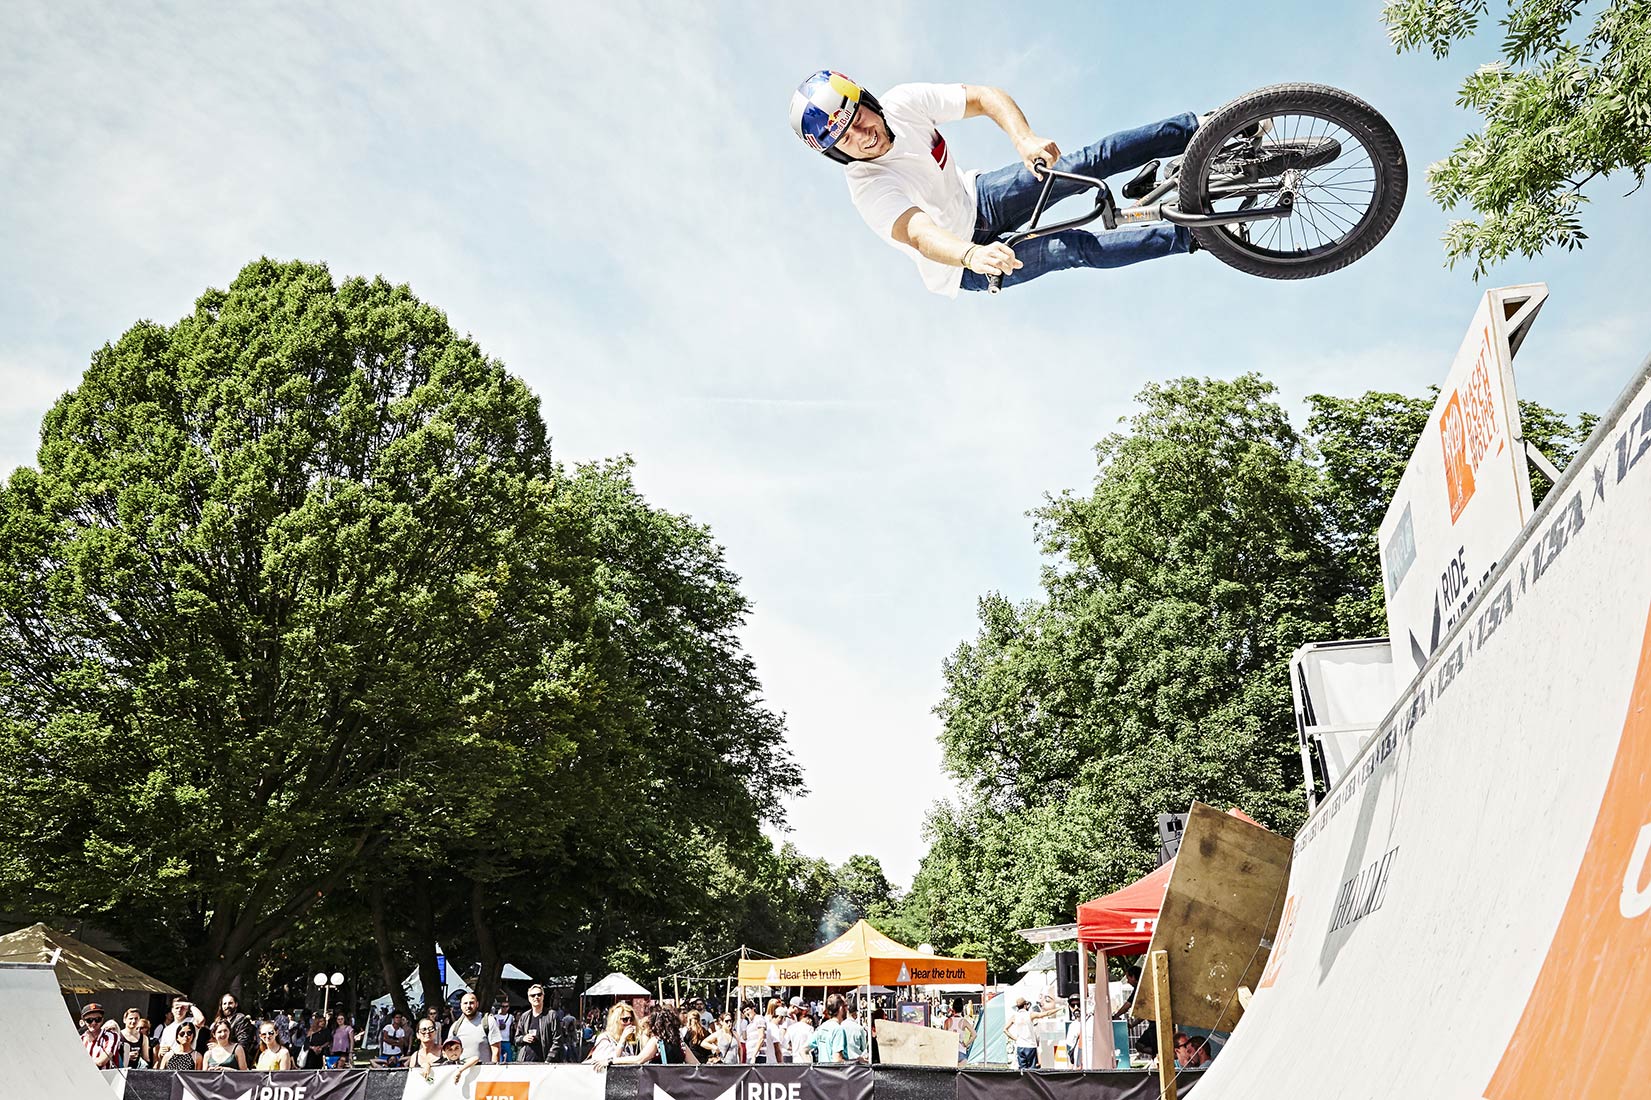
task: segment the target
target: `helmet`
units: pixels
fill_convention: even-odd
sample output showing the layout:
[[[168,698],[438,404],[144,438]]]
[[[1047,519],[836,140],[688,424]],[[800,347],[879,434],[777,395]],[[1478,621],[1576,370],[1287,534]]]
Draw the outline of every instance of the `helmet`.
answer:
[[[828,70],[820,70],[802,82],[792,97],[790,115],[793,131],[810,147],[841,163],[852,163],[854,159],[836,146],[857,115],[859,107],[863,104],[882,114],[882,109],[876,97],[843,74]]]

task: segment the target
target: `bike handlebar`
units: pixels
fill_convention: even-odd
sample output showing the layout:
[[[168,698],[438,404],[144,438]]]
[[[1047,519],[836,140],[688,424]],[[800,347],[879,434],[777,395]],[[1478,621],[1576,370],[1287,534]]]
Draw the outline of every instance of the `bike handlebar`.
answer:
[[[1107,229],[1115,228],[1117,220],[1117,208],[1109,187],[1102,179],[1057,170],[1040,158],[1035,158],[1031,170],[1036,177],[1043,180],[1043,186],[1026,229],[1006,236],[1001,241],[1012,248],[1019,243],[1041,236],[1088,224],[1100,218]],[[1092,187],[1097,193],[1095,205],[1088,213],[1066,221],[1040,227],[1039,221],[1048,203],[1056,179],[1064,179],[1080,185],[1079,190]],[[987,290],[993,294],[998,293],[1002,288],[1003,273],[995,273],[987,276]]]

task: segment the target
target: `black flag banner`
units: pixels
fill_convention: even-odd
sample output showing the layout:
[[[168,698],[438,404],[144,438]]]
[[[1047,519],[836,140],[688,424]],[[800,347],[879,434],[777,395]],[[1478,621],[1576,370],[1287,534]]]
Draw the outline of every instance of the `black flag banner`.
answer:
[[[644,1065],[638,1077],[637,1100],[872,1100],[873,1078],[871,1067],[863,1065],[820,1066],[764,1065],[670,1066]]]
[[[252,1072],[236,1071],[179,1073],[173,1078],[171,1100],[365,1100],[368,1070],[315,1070]]]

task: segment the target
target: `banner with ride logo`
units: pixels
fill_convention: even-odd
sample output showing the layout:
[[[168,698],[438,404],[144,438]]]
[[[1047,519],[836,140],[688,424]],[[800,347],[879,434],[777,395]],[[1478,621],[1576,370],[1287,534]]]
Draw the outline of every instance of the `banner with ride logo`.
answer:
[[[814,1066],[766,1065],[666,1066],[648,1065],[640,1069],[637,1100],[872,1100],[873,1072],[869,1065]]]
[[[458,1076],[454,1066],[435,1066],[426,1071],[410,1070],[406,1072],[403,1100],[605,1100],[606,1072],[589,1065],[528,1063],[475,1066]]]
[[[365,1100],[368,1070],[335,1070],[187,1072],[175,1074],[172,1081],[171,1100]]]

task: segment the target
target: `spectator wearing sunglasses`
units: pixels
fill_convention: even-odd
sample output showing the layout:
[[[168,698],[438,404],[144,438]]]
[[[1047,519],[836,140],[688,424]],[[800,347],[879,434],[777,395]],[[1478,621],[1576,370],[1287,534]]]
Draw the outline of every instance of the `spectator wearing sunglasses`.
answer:
[[[427,1083],[433,1082],[434,1078],[433,1067],[443,1064],[438,1027],[433,1020],[427,1018],[420,1020],[416,1028],[416,1038],[418,1043],[407,1063],[410,1069],[421,1074]]]
[[[173,1027],[171,1043],[163,1042],[159,1052],[159,1069],[171,1071],[202,1069],[202,1055],[194,1049],[199,1027],[187,1017]]]
[[[96,1067],[100,1069],[120,1067],[121,1044],[118,1029],[104,1027],[105,1016],[101,1007],[98,1003],[89,1003],[82,1009],[80,1023],[83,1046]]]
[[[630,1004],[622,1002],[613,1006],[609,1012],[605,1030],[598,1036],[586,1063],[603,1068],[616,1058],[636,1054],[638,1038],[635,1012]]]
[[[725,1012],[715,1020],[715,1029],[699,1043],[700,1047],[709,1053],[708,1061],[712,1064],[733,1064],[738,1062],[739,1040],[734,1030],[734,1020],[731,1013]]]
[[[1203,1042],[1195,1042],[1182,1032],[1176,1032],[1174,1038],[1174,1054],[1176,1065],[1181,1068],[1194,1068],[1203,1066],[1211,1059]]]
[[[294,1068],[292,1057],[281,1040],[279,1031],[275,1023],[266,1021],[259,1024],[257,1033],[258,1049],[254,1068],[260,1071],[290,1070]]]

